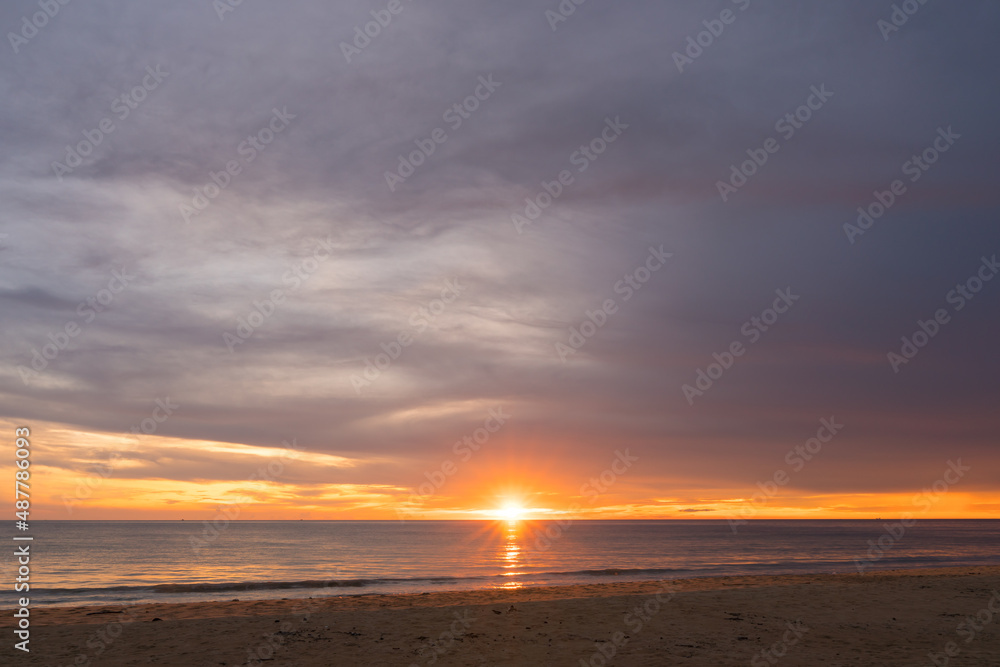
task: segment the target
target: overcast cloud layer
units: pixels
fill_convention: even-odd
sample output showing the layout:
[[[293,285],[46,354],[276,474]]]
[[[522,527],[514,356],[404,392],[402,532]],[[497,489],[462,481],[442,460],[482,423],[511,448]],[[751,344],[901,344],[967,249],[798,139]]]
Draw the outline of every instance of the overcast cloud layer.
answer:
[[[300,482],[414,487],[498,406],[512,416],[473,465],[550,471],[572,487],[607,466],[616,449],[630,448],[643,461],[629,480],[629,503],[682,497],[696,509],[700,489],[750,489],[831,416],[846,426],[822,458],[794,480],[802,493],[910,492],[934,481],[950,458],[974,465],[964,489],[998,492],[998,279],[958,309],[947,294],[1000,252],[998,169],[1000,97],[996,84],[1000,9],[995,2],[928,3],[885,40],[877,22],[891,17],[891,2],[586,2],[553,30],[546,15],[558,2],[459,0],[409,3],[348,63],[342,47],[386,2],[248,1],[221,16],[208,0],[149,3],[79,0],[68,4],[28,41],[0,47],[0,235],[0,391],[3,418],[55,423],[93,434],[125,434],[167,397],[180,406],[155,436],[273,448],[293,436],[302,449],[355,461]],[[192,466],[169,460],[120,469],[118,477],[221,480],[246,474],[221,453]],[[887,357],[941,308],[951,316],[927,346],[896,372]],[[689,401],[682,389],[736,340],[748,348],[710,389]],[[780,146],[745,184],[722,200],[717,184],[772,136]],[[844,229],[897,178],[907,190],[863,235]],[[674,55],[727,8],[735,20],[680,72]],[[448,137],[404,182],[388,185],[385,177],[439,127]],[[800,297],[755,343],[740,329],[774,303],[778,289]],[[574,180],[533,223],[511,222],[564,169]],[[618,308],[580,349],[567,355],[571,331],[610,298]],[[672,255],[630,299],[615,285],[661,248]],[[104,119],[115,128],[70,172],[55,166]],[[815,89],[832,93],[787,140],[774,123],[807,102]],[[942,136],[949,149],[914,183],[901,168]],[[285,297],[248,339],[239,338],[238,324],[276,289]],[[21,0],[0,5],[0,29],[17,33],[38,5]],[[233,160],[241,170],[206,208],[193,214],[194,199]],[[364,368],[404,332],[414,340],[378,377]],[[620,135],[580,173],[579,149],[613,125]],[[455,130],[445,111],[477,92],[493,91]],[[41,349],[71,322],[80,332],[39,371]],[[247,138],[270,126],[282,130],[248,163]],[[450,282],[459,294],[438,316],[421,316]],[[133,109],[115,102],[145,81],[149,89]],[[86,304],[123,283],[103,313]],[[69,450],[55,465],[79,466]]]

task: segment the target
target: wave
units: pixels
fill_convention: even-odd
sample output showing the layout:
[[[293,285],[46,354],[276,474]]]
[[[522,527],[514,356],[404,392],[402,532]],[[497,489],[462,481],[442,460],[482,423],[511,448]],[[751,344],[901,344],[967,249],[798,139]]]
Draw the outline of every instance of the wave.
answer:
[[[330,580],[267,581],[176,583],[80,588],[38,588],[38,592],[51,593],[78,594],[98,592],[148,591],[156,593],[217,592],[252,590],[346,588],[357,588],[374,585],[398,583],[439,583],[457,581],[465,579],[478,579],[482,577],[424,577],[420,578],[386,578]]]
[[[692,572],[691,568],[607,568],[603,569],[582,570],[562,572],[539,572],[537,576],[611,576],[624,575],[628,576],[641,575],[647,575],[670,574],[680,572]]]
[[[853,562],[828,560],[818,561],[785,561],[746,563],[716,563],[686,568],[640,568],[614,567],[565,571],[525,572],[476,576],[385,577],[322,580],[211,582],[190,582],[74,588],[32,588],[43,594],[79,595],[117,593],[185,594],[302,589],[361,589],[373,587],[400,585],[404,586],[454,584],[530,579],[535,586],[566,579],[586,580],[590,578],[611,577],[637,578],[656,577],[739,575],[749,573],[828,572],[833,568],[853,570]],[[958,560],[944,556],[887,556],[872,564],[874,569],[927,565],[973,565],[995,562],[992,556],[966,557]]]
[[[404,578],[398,577],[331,580],[262,581],[175,583],[78,588],[38,588],[38,592],[50,594],[83,594],[101,592],[145,591],[163,594],[295,589],[358,588],[396,584],[441,584],[480,581],[507,581],[521,577],[540,579],[571,577],[581,578],[588,577],[668,575],[680,572],[694,572],[694,569],[662,568],[605,568],[570,571],[530,572],[476,576],[441,576]]]

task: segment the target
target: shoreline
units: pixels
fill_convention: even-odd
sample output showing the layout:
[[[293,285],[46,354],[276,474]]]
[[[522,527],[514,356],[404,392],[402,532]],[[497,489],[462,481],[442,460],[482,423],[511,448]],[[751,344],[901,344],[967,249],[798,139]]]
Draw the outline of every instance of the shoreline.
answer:
[[[307,586],[273,590],[299,591],[304,590],[322,590],[328,593],[312,596],[239,598],[247,593],[266,589],[240,588],[228,589],[216,599],[180,601],[131,601],[127,600],[73,604],[55,603],[34,603],[32,609],[39,611],[66,611],[75,609],[93,611],[106,608],[131,608],[218,605],[227,605],[237,597],[242,604],[254,604],[284,601],[291,603],[313,600],[327,600],[369,597],[397,598],[445,595],[450,596],[465,594],[474,595],[499,591],[518,591],[604,587],[639,586],[647,585],[651,582],[705,582],[709,586],[716,585],[710,582],[724,582],[730,580],[793,580],[798,578],[835,577],[861,577],[879,574],[895,574],[907,576],[928,572],[939,572],[987,570],[993,567],[1000,569],[1000,565],[928,565],[919,567],[872,569],[861,575],[855,571],[833,572],[822,571],[766,574],[738,574],[687,576],[675,578],[655,577],[586,583],[579,582],[560,584],[546,583],[511,586],[480,586],[473,588],[448,588],[429,591],[373,592],[347,592],[363,587],[347,586],[332,586],[314,589]],[[3,612],[17,609],[16,603],[9,606],[0,606],[0,628],[4,627]]]
[[[966,663],[957,658],[950,664],[1000,664],[1000,566],[899,569],[866,573],[733,576],[407,594],[372,594],[272,600],[31,608],[33,651],[18,664],[68,665],[98,663],[95,646],[101,647],[99,664],[256,665],[248,655],[271,665],[325,665],[335,656],[339,664],[456,665],[601,665],[593,656],[614,651],[614,665],[745,665],[783,641],[788,653],[781,665],[922,665],[954,641]],[[998,614],[967,645],[956,627],[966,615],[974,616],[993,603]],[[13,617],[0,615],[0,627],[11,628]]]

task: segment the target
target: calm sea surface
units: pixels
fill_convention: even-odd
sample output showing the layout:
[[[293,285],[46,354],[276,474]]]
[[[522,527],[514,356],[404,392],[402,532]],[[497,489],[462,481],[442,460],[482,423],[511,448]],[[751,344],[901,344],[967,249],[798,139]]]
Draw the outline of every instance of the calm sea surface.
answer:
[[[826,572],[856,572],[855,559],[866,558],[870,541],[885,535],[884,521],[865,521],[752,521],[734,534],[726,521],[576,521],[562,527],[554,522],[433,521],[233,522],[212,537],[202,522],[103,522],[31,521],[31,604],[85,604],[279,598],[551,585],[718,575]],[[926,521],[913,525],[870,569],[1000,564],[1000,521]],[[13,582],[16,568],[12,523],[4,522],[3,580]],[[3,597],[2,606],[14,605],[13,592]]]

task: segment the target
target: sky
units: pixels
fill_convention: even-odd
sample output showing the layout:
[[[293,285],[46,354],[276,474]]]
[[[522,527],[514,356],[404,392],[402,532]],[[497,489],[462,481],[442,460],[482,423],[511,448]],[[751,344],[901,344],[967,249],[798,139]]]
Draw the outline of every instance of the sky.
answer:
[[[18,0],[1,5],[0,106],[0,433],[30,427],[34,516],[55,519],[339,519],[485,518],[506,512],[535,517],[746,519],[758,518],[989,517],[1000,511],[998,304],[1000,95],[994,81],[1000,6],[984,0],[956,3],[825,3],[750,0],[673,3],[291,0],[280,3],[180,0],[171,3],[71,2],[43,15],[37,2]]]

